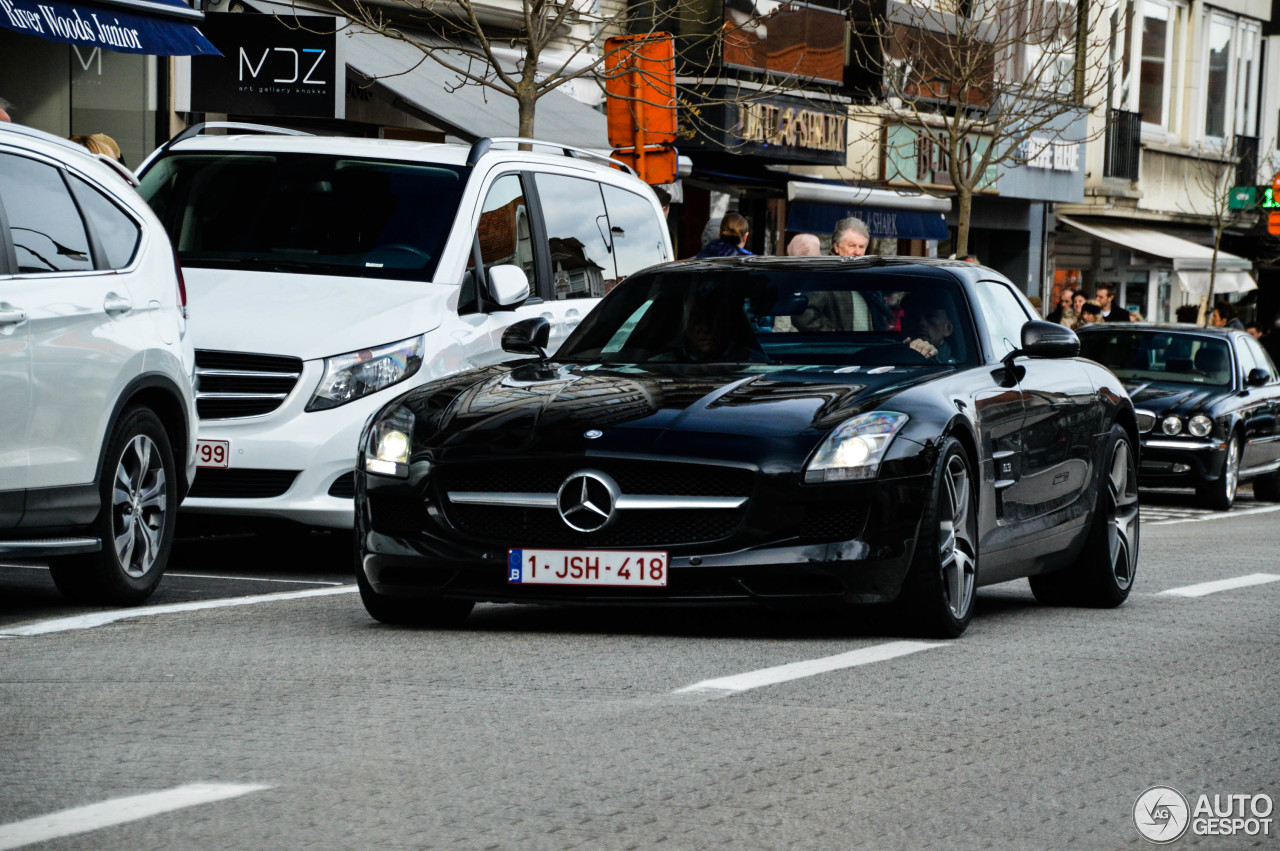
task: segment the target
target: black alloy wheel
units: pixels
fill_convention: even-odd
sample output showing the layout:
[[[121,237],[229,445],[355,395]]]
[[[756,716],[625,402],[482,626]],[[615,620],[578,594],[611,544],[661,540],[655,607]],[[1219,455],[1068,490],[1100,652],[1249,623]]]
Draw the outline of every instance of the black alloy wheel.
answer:
[[[1117,607],[1127,599],[1136,577],[1140,536],[1140,507],[1138,496],[1136,457],[1128,434],[1118,423],[1112,427],[1108,442],[1107,460],[1088,536],[1081,552],[1072,565],[1065,569],[1028,578],[1037,601],[1049,605],[1078,605],[1101,608]]]
[[[1238,490],[1241,453],[1240,443],[1238,435],[1233,433],[1229,438],[1221,472],[1217,481],[1198,487],[1198,496],[1206,506],[1217,511],[1228,511],[1234,503]]]
[[[978,559],[977,500],[970,462],[961,444],[949,436],[941,444],[938,464],[934,476],[933,497],[924,515],[914,557],[899,599],[899,612],[909,620],[914,632],[931,637],[956,638],[965,631],[972,616],[976,596]]]

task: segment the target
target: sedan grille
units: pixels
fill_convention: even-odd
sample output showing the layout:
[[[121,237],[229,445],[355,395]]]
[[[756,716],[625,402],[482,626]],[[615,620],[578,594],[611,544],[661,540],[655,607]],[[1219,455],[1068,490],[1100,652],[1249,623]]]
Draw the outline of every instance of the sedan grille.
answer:
[[[459,532],[494,543],[513,546],[558,545],[577,547],[637,547],[702,543],[730,538],[743,522],[754,483],[755,472],[746,469],[682,463],[599,459],[576,459],[571,461],[524,464],[445,466],[437,468],[437,482],[446,517]],[[554,495],[569,476],[582,469],[598,469],[613,477],[623,495],[727,499],[734,507],[700,508],[662,508],[620,510],[614,523],[604,530],[587,534],[569,528],[554,507],[458,503],[447,498],[450,492],[464,492],[473,497],[485,494]]]
[[[201,420],[211,420],[260,416],[276,410],[290,394],[301,374],[303,363],[301,359],[282,356],[196,350],[197,410]]]
[[[1156,420],[1156,415],[1150,411],[1142,410],[1136,410],[1136,421],[1139,432],[1145,434],[1151,432],[1154,427]]]

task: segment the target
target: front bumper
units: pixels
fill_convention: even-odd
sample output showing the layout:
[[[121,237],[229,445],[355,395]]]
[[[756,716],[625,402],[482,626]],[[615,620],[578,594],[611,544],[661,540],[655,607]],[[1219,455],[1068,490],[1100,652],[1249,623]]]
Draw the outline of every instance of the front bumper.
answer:
[[[884,603],[897,598],[914,554],[915,542],[933,481],[929,475],[878,482],[812,486],[757,487],[741,523],[726,538],[699,543],[655,543],[626,549],[668,552],[668,586],[653,588],[512,584],[507,581],[508,549],[524,547],[594,549],[581,538],[527,544],[517,540],[477,540],[458,531],[432,501],[412,488],[357,473],[357,526],[361,569],[374,592],[391,596],[461,599],[492,602],[657,605],[762,604],[774,607]],[[827,521],[847,512],[847,523]]]
[[[1178,438],[1150,435],[1144,435],[1141,441],[1141,463],[1139,469],[1139,484],[1148,487],[1194,487],[1216,481],[1221,477],[1226,453],[1226,443],[1212,438]]]

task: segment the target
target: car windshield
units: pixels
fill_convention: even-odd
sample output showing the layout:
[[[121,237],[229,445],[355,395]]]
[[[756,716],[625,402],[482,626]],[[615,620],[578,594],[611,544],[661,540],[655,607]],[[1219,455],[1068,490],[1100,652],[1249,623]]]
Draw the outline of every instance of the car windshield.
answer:
[[[164,156],[142,177],[140,190],[164,224],[183,265],[237,268],[431,281],[465,183],[462,168],[324,155],[244,153],[187,153]]]
[[[1108,367],[1121,379],[1226,386],[1232,382],[1231,357],[1225,340],[1187,333],[1113,329],[1107,326],[1104,330],[1080,334],[1082,355]]]
[[[977,360],[970,318],[958,287],[938,278],[878,272],[805,269],[765,270],[738,267],[708,271],[705,267],[695,270],[653,271],[630,278],[606,297],[561,347],[556,359],[583,362],[624,363],[773,363],[849,366],[972,364]],[[926,340],[927,357],[907,344],[916,339]]]

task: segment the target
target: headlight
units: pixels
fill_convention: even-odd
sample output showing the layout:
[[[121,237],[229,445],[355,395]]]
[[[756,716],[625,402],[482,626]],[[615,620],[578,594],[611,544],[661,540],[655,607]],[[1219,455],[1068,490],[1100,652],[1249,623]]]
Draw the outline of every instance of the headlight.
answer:
[[[1213,422],[1209,417],[1201,414],[1192,417],[1188,424],[1188,431],[1193,435],[1197,437],[1205,437],[1209,435],[1212,430]]]
[[[1162,421],[1161,428],[1164,434],[1169,435],[1178,435],[1182,430],[1183,425],[1181,419],[1173,415],[1169,415]]]
[[[325,359],[324,373],[316,390],[306,408],[308,412],[335,408],[393,385],[413,375],[421,367],[423,352],[423,337],[419,336],[376,348],[362,350]]]
[[[414,414],[405,406],[398,406],[385,415],[379,417],[370,430],[363,463],[365,471],[381,475],[402,478],[408,477],[415,419]]]
[[[905,414],[875,411],[852,418],[835,429],[820,446],[807,466],[804,479],[806,483],[815,483],[875,478],[878,472],[880,464],[893,437],[909,419]]]

